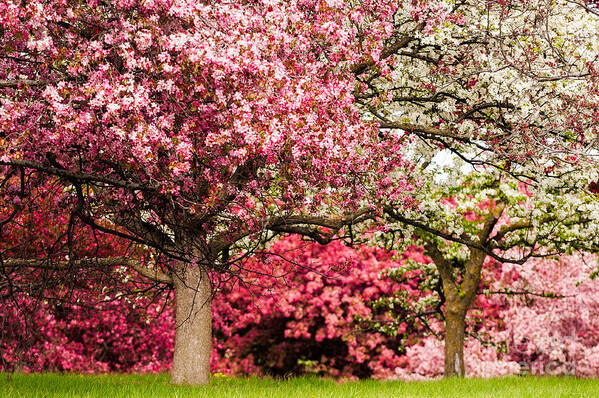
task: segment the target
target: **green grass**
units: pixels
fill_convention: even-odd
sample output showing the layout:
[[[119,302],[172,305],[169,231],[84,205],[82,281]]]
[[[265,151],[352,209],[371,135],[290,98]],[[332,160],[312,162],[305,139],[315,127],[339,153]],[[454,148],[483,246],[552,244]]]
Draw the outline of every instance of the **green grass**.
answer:
[[[269,379],[215,377],[209,387],[190,387],[170,386],[167,375],[101,375],[97,376],[77,375],[40,374],[36,375],[15,374],[10,377],[0,373],[0,398],[25,397],[125,397],[130,398],[147,397],[151,398],[166,397],[247,397],[316,398],[339,397],[345,398],[390,397],[394,398],[409,397],[507,397],[511,398],[530,397],[548,398],[553,397],[599,397],[599,380],[568,378],[538,378],[530,377],[495,379],[468,379],[464,380],[454,379],[437,381],[404,383],[399,381],[381,382],[369,380],[358,382],[336,382],[331,380],[315,378],[300,378],[281,381]]]

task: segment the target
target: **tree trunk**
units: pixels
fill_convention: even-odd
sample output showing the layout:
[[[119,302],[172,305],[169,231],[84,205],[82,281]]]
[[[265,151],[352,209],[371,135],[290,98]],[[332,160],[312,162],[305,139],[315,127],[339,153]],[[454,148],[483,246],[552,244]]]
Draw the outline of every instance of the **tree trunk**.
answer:
[[[444,373],[445,377],[451,377],[455,376],[460,377],[465,377],[464,349],[465,333],[465,320],[466,310],[448,308],[446,312],[445,327],[446,332],[445,341],[445,348]]]
[[[470,248],[470,258],[465,264],[462,281],[458,284],[454,271],[455,264],[445,258],[438,246],[433,241],[425,241],[425,253],[432,258],[440,275],[443,286],[443,294],[446,302],[445,317],[445,326],[444,371],[445,377],[465,377],[464,349],[465,333],[465,317],[468,310],[474,300],[481,277],[481,271],[486,255],[484,251],[478,249]],[[485,221],[484,228],[477,234],[479,242],[486,242],[503,208],[501,206],[498,214],[490,213]]]
[[[174,353],[171,376],[171,382],[175,384],[202,385],[210,383],[210,368],[212,345],[211,288],[208,274],[205,270],[194,267],[187,267],[187,269],[173,276],[174,282],[176,306],[176,329]]]

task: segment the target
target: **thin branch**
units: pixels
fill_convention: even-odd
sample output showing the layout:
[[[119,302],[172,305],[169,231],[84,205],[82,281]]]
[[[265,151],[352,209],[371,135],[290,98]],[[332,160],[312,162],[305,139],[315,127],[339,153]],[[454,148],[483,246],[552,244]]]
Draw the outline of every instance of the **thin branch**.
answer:
[[[385,206],[384,211],[388,216],[397,221],[420,229],[447,240],[465,245],[465,246],[482,251],[491,257],[498,261],[503,262],[517,264],[522,264],[527,261],[530,256],[526,256],[517,260],[502,257],[494,253],[491,249],[471,240],[449,234],[430,227],[423,223],[418,221],[409,219],[402,216],[398,213],[390,206]]]
[[[28,160],[10,160],[8,161],[0,161],[0,166],[7,166],[20,167],[32,169],[55,176],[66,178],[70,180],[75,180],[81,183],[101,183],[120,188],[143,191],[157,191],[160,187],[150,184],[144,184],[118,180],[103,176],[90,174],[63,169]]]
[[[49,268],[52,269],[66,269],[70,267],[83,268],[100,266],[101,267],[124,266],[131,268],[143,276],[153,281],[168,284],[172,284],[173,280],[171,275],[162,272],[156,269],[151,269],[137,261],[125,256],[116,256],[118,257],[96,258],[86,258],[74,260],[55,261],[34,259],[28,259],[14,258],[6,259],[1,261],[4,266],[11,267]]]
[[[559,299],[571,297],[575,297],[575,295],[559,295],[555,293],[551,292],[539,292],[541,293],[526,291],[520,291],[504,290],[499,291],[483,291],[482,294],[502,294],[510,296],[514,295],[535,296],[545,298],[555,298]]]
[[[46,86],[55,83],[55,81],[39,80],[19,79],[14,80],[0,80],[0,88],[19,88],[23,86]]]

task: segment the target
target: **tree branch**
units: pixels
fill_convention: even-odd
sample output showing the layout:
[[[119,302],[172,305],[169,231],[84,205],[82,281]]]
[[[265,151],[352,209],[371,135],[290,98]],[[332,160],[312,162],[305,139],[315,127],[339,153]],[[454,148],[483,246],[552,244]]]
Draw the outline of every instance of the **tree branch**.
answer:
[[[0,80],[0,88],[18,88],[24,86],[45,86],[56,82],[54,81],[40,80],[19,79],[15,80]]]
[[[81,172],[77,172],[46,165],[32,161],[26,160],[10,160],[8,161],[0,161],[0,166],[7,166],[22,167],[35,170],[55,176],[77,181],[81,183],[101,183],[120,188],[143,191],[155,191],[159,189],[157,185],[136,183],[113,179],[111,178],[98,175],[89,174]]]
[[[374,217],[373,211],[369,208],[362,208],[362,209],[338,219],[328,217],[295,215],[275,217],[268,219],[264,221],[262,230],[269,230],[274,232],[287,233],[292,233],[307,236],[322,244],[329,243],[333,234],[344,226],[354,225]],[[236,242],[258,231],[250,231],[246,230],[234,235],[227,234],[212,240],[211,247],[213,252],[218,253],[226,247],[230,246],[232,242]],[[313,228],[308,227],[317,227],[328,228],[334,231],[332,234],[326,234]]]
[[[516,264],[522,264],[527,261],[530,256],[526,256],[518,260],[506,258],[500,256],[493,252],[492,248],[487,247],[477,242],[440,231],[436,229],[429,227],[422,222],[405,218],[398,213],[390,206],[385,206],[384,211],[387,215],[396,221],[412,226],[434,235],[450,241],[462,244],[468,247],[482,251],[497,261]]]
[[[49,260],[12,258],[0,261],[2,265],[10,267],[50,268],[53,269],[67,269],[70,267],[80,268],[97,267],[125,266],[131,268],[144,277],[156,282],[168,284],[172,284],[173,280],[171,276],[158,270],[151,269],[137,261],[125,256],[117,256],[119,257],[96,258],[86,258],[74,260],[55,261]]]
[[[392,43],[388,45],[383,48],[380,55],[380,59],[384,59],[388,58],[393,55],[397,54],[399,50],[406,47],[410,42],[414,40],[413,34],[425,28],[425,24],[420,22],[410,34],[406,34],[403,38],[397,39]],[[363,73],[376,64],[372,59],[368,61],[364,62],[351,66],[350,71],[356,75],[359,75]]]

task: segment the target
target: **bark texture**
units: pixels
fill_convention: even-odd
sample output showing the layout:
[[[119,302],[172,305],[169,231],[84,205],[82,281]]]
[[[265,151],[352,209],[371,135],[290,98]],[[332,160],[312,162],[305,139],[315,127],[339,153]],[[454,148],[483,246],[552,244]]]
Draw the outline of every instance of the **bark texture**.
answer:
[[[445,377],[459,376],[464,377],[466,373],[464,359],[465,327],[465,315],[476,297],[484,262],[488,254],[494,247],[490,239],[494,228],[505,208],[505,203],[499,202],[489,206],[489,213],[482,219],[482,223],[474,240],[467,238],[461,237],[459,242],[468,246],[469,258],[464,262],[450,256],[445,256],[435,240],[425,240],[424,244],[425,252],[433,261],[440,275],[446,305],[445,314],[445,324],[444,373]],[[444,238],[448,235],[442,234]]]
[[[465,374],[464,350],[465,334],[465,319],[466,311],[457,310],[453,309],[446,312],[445,326],[446,330],[444,354],[444,373],[445,377],[451,377],[455,376],[464,378]]]
[[[176,310],[176,328],[174,354],[171,376],[171,382],[175,384],[200,385],[210,383],[210,366],[212,345],[211,287],[207,271],[195,267],[188,267],[183,271],[172,277],[175,290]]]

